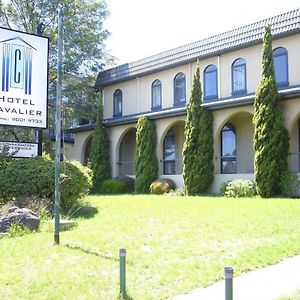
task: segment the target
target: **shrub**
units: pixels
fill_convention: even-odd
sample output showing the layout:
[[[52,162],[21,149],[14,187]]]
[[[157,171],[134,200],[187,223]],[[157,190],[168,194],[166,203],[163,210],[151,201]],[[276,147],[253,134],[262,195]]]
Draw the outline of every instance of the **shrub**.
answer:
[[[13,159],[13,157],[9,152],[9,148],[6,146],[4,146],[4,147],[0,149],[0,169],[2,169],[9,165],[9,163],[11,163]]]
[[[227,186],[230,181],[226,181],[228,182],[223,182],[220,187],[220,194],[224,196],[226,191]]]
[[[167,193],[171,190],[175,189],[175,184],[172,180],[168,179],[159,179],[161,180],[157,180],[151,183],[150,188],[150,192],[153,194],[162,194]]]
[[[136,140],[136,144],[135,159],[134,159],[136,179],[135,180],[135,193],[149,193],[149,187],[152,182],[157,178],[158,170],[158,161],[155,153],[156,143],[156,133],[154,123],[148,117],[142,116],[138,119],[137,125]]]
[[[69,208],[77,204],[77,200],[81,199],[88,194],[89,191],[92,187],[92,173],[90,169],[76,161],[72,161],[70,162],[66,162],[62,163],[61,170],[61,203],[63,208]]]
[[[255,188],[254,183],[248,180],[241,180],[237,179],[229,182],[221,186],[221,188],[223,191],[222,195],[228,197],[237,197],[235,198],[244,197],[253,197],[255,194]]]
[[[105,194],[121,194],[125,193],[125,184],[123,183],[121,183],[112,179],[108,179],[103,182],[101,191]]]
[[[193,84],[190,99],[187,108],[187,116],[185,128],[185,141],[183,145],[183,176],[187,194],[190,195],[198,195],[207,191],[214,177],[213,170],[214,172],[213,153],[213,118],[211,112],[207,109],[201,106],[202,102],[202,94],[200,78],[200,69],[198,63],[193,79]]]
[[[280,183],[288,170],[288,165],[289,135],[284,123],[284,117],[279,105],[281,96],[278,92],[276,82],[274,68],[271,28],[267,26],[263,38],[262,76],[256,92],[254,103],[254,115],[253,119],[254,127],[254,151],[255,149],[254,164],[255,178],[258,194],[265,198],[273,197],[283,193]]]
[[[186,194],[185,188],[180,188],[173,190],[171,189],[167,194],[167,195],[172,196],[185,196]]]
[[[0,170],[0,201],[5,202],[21,196],[34,196],[38,198],[46,198],[51,199],[53,204],[54,196],[54,162],[40,157],[34,157],[36,158],[20,159],[14,160],[4,169]],[[61,180],[61,206],[63,210],[75,204],[78,200],[86,195],[91,187],[91,174],[87,167],[83,166],[77,162],[63,162],[61,165],[61,172],[60,176]]]
[[[97,193],[101,191],[102,185],[105,180],[110,178],[110,170],[109,147],[109,143],[107,134],[105,126],[103,124],[103,114],[102,99],[99,99],[98,106],[97,118],[95,126],[95,130],[93,136],[91,148],[91,157],[90,164],[94,174],[93,179],[93,192]]]
[[[299,179],[296,173],[293,173],[288,171],[283,175],[282,175],[280,183],[281,187],[282,196],[287,197],[299,197],[300,180]]]
[[[118,182],[124,184],[125,186],[124,192],[126,193],[130,193],[134,192],[134,185],[135,181],[132,177],[121,175],[118,176],[113,178],[113,180]]]
[[[11,224],[8,230],[9,235],[12,237],[17,237],[22,236],[26,234],[28,234],[32,232],[32,230],[27,227],[25,227],[18,223],[15,223]]]

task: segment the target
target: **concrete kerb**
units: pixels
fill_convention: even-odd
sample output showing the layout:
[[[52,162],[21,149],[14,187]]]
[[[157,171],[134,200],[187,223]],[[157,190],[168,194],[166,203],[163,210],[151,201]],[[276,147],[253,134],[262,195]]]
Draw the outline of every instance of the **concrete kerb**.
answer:
[[[243,274],[233,279],[233,300],[273,300],[286,295],[290,295],[300,288],[300,255],[299,255],[285,259],[279,263]],[[206,288],[200,288],[189,294],[180,295],[173,298],[172,300],[197,300],[195,299],[214,300],[225,299],[225,285],[224,280],[215,283]]]

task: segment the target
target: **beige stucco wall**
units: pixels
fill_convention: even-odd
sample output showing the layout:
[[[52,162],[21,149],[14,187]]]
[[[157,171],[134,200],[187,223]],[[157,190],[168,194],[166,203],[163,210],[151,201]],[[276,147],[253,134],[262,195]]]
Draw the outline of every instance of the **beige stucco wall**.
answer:
[[[93,131],[91,130],[87,131],[83,131],[74,133],[75,139],[74,144],[69,144],[65,143],[66,148],[65,149],[65,155],[67,160],[76,160],[82,163],[85,163],[85,152],[86,146],[89,140],[92,137]]]
[[[119,83],[120,84],[110,86],[104,89],[103,94],[103,111],[104,119],[111,118],[113,117],[113,95],[116,90],[119,89],[122,91],[122,109],[123,115],[130,115],[139,112],[138,105],[138,79],[132,79],[134,80],[129,80],[125,82]]]
[[[192,84],[192,80],[196,65],[196,61],[177,67],[147,75],[120,83],[104,88],[103,94],[104,96],[104,118],[112,118],[113,114],[113,94],[117,89],[121,89],[123,94],[123,115],[129,115],[137,113],[143,113],[151,111],[151,86],[155,79],[159,79],[162,83],[162,108],[169,108],[173,107],[173,101],[174,97],[173,84],[174,77],[181,72],[185,74],[186,78],[186,100],[188,101]],[[245,59],[246,63],[246,78],[247,92],[251,94],[255,92],[259,83],[261,74],[261,66],[262,44],[249,47],[205,59],[199,60],[201,84],[203,88],[203,73],[206,67],[213,63],[218,69],[218,82],[219,98],[225,98],[232,96],[232,89],[231,66],[234,61],[239,58]],[[300,51],[300,35],[294,35],[289,37],[284,38],[273,41],[273,48],[284,47],[288,50],[289,74],[289,81],[290,85],[300,84]]]

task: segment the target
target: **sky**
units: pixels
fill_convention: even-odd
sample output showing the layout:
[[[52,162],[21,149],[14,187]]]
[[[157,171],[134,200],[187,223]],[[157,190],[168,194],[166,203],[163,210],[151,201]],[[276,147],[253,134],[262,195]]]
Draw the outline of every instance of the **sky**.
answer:
[[[115,65],[132,62],[143,58],[217,34],[298,8],[300,8],[300,0],[294,0],[201,0],[106,0],[107,5],[110,12],[110,16],[105,22],[104,26],[111,34],[106,43],[108,49],[115,58]]]

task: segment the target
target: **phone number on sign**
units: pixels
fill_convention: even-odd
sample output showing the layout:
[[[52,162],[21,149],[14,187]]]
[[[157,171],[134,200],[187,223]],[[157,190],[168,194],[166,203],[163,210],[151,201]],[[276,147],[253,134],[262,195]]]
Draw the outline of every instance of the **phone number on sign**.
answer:
[[[41,124],[42,122],[42,120],[38,119],[33,119],[27,118],[29,119],[21,118],[12,118],[12,121],[17,122],[27,122],[37,124]]]

